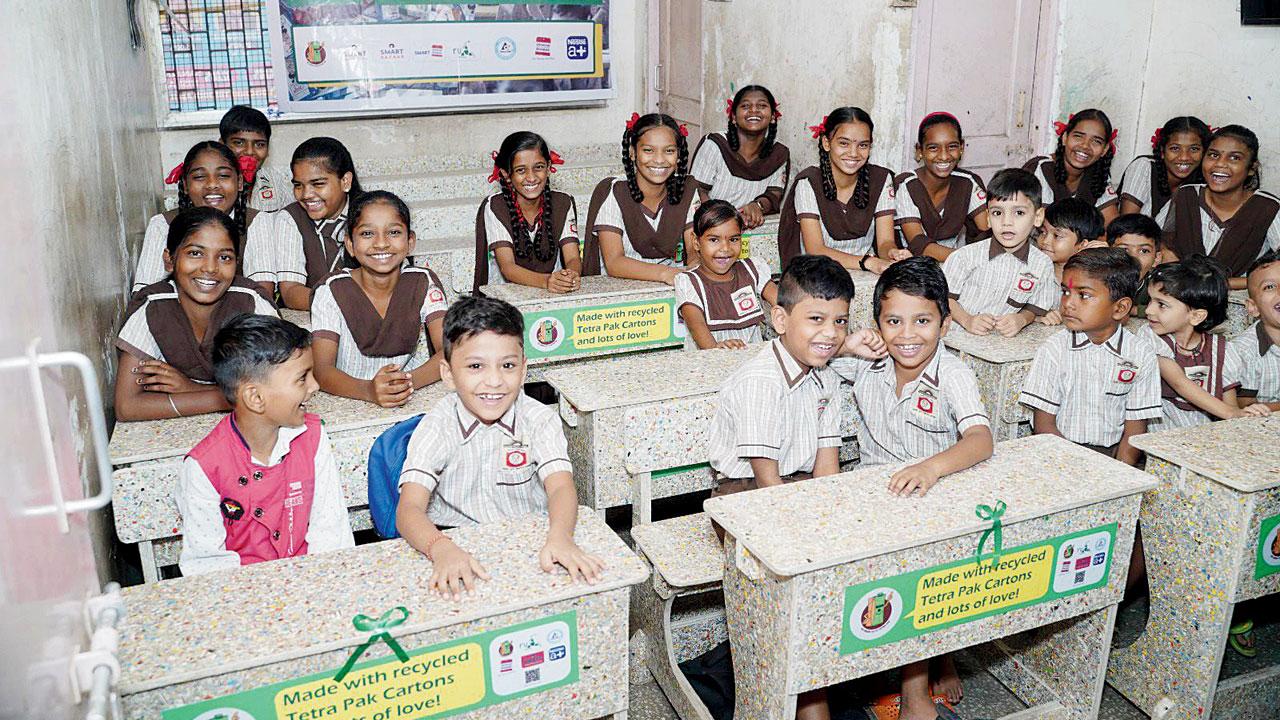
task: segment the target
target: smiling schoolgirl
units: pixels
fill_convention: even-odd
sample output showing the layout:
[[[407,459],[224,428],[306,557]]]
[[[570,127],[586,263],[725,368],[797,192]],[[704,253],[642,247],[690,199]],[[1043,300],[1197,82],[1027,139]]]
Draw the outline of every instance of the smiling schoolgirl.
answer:
[[[293,191],[296,201],[282,209],[278,223],[277,249],[280,254],[278,273],[279,293],[284,306],[297,310],[309,310],[314,290],[332,273],[352,265],[343,250],[349,200],[362,192],[351,155],[342,143],[331,137],[316,137],[303,142],[295,151],[291,163]]]
[[[1058,138],[1053,156],[1036,156],[1023,165],[1023,169],[1033,172],[1041,183],[1043,203],[1047,206],[1058,200],[1070,196],[1081,197],[1096,205],[1107,224],[1119,214],[1118,197],[1110,179],[1111,166],[1116,152],[1115,141],[1117,135],[1107,115],[1099,109],[1085,109],[1070,116],[1066,123],[1054,122]]]
[[[726,113],[728,117],[726,133],[710,133],[700,141],[694,153],[691,174],[708,193],[708,198],[730,201],[742,216],[745,230],[762,225],[766,216],[780,211],[790,172],[789,148],[776,141],[780,111],[772,93],[763,85],[747,85],[740,89],[727,103]]]
[[[895,221],[912,255],[924,255],[943,261],[954,249],[979,239],[989,229],[986,211],[986,197],[981,178],[958,167],[963,158],[965,144],[959,121],[951,113],[935,112],[926,116],[919,124],[915,149],[917,161],[923,163],[916,170],[903,173],[896,178]]]
[[[1201,163],[1212,133],[1209,127],[1197,117],[1183,116],[1170,119],[1152,135],[1152,154],[1139,156],[1131,162],[1122,175],[1119,189],[1121,214],[1142,213],[1154,218],[1159,214],[1173,194],[1183,184],[1202,183]]]

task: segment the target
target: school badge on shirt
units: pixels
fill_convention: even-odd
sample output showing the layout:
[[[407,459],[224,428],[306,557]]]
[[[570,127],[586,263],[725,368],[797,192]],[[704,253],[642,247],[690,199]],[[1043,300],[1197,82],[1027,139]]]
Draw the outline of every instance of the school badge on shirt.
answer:
[[[439,287],[432,286],[428,291],[427,297],[430,302],[443,302],[445,298],[443,291],[438,288]]]
[[[1205,389],[1208,381],[1209,373],[1209,366],[1193,366],[1186,368],[1185,372],[1186,376],[1200,388]]]
[[[220,502],[220,509],[222,514],[227,520],[234,521],[241,519],[244,514],[244,507],[237,501],[228,497],[223,497]]]
[[[820,417],[826,410],[829,403],[829,398],[819,398],[817,405],[817,412]]]
[[[1131,384],[1136,378],[1137,365],[1127,360],[1121,360],[1117,366],[1117,370],[1116,381],[1125,384]]]
[[[758,308],[758,302],[753,288],[749,287],[744,287],[735,292],[731,296],[731,300],[739,317],[743,317],[757,310]]]
[[[926,387],[922,387],[917,391],[916,404],[916,410],[922,413],[930,416],[934,415],[935,403],[936,397],[932,390]]]
[[[1016,286],[1019,291],[1026,292],[1030,292],[1035,288],[1036,282],[1036,276],[1032,273],[1028,272],[1024,272],[1017,278]]]
[[[527,447],[522,443],[518,441],[513,441],[512,443],[503,445],[500,451],[502,463],[502,466],[507,469],[521,469],[527,467],[530,463],[530,459]]]

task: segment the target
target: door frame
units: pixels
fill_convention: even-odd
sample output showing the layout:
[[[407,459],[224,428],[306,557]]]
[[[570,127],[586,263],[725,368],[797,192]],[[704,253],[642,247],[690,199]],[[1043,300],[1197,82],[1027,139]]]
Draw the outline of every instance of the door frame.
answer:
[[[1057,52],[1060,23],[1059,0],[1040,0],[1041,9],[1038,24],[1036,44],[1036,61],[1031,90],[1032,97],[1027,116],[1030,146],[1027,157],[1037,154],[1049,141],[1054,109],[1058,103],[1059,91],[1060,59]],[[918,76],[927,68],[930,48],[920,41],[928,33],[933,4],[952,0],[919,0],[913,12],[910,48],[908,52],[907,88],[905,109],[908,115],[903,124],[901,167],[903,171],[915,168],[914,150],[919,119],[916,108]]]

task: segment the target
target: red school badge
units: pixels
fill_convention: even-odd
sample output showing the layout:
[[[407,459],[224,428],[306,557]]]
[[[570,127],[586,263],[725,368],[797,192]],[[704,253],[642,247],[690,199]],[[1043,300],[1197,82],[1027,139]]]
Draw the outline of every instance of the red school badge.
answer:
[[[754,288],[744,287],[735,292],[731,295],[731,299],[738,313],[739,317],[743,316],[758,309],[758,303],[755,293]]]
[[[829,402],[829,398],[819,398],[817,408],[818,415],[821,416],[827,408]]]
[[[445,298],[443,291],[434,286],[429,289],[427,296],[429,301],[434,302],[443,302]]]
[[[515,448],[504,448],[504,464],[506,468],[513,469],[517,469],[522,468],[528,465],[529,459],[526,451],[519,447]]]
[[[1132,383],[1136,377],[1136,366],[1129,362],[1125,361],[1119,365],[1116,378],[1118,382],[1126,384]]]
[[[929,415],[934,415],[934,404],[931,398],[921,396],[917,398],[916,406],[918,410]]]
[[[1016,286],[1018,290],[1024,292],[1029,292],[1033,290],[1036,284],[1035,276],[1029,273],[1024,273],[1018,277]]]

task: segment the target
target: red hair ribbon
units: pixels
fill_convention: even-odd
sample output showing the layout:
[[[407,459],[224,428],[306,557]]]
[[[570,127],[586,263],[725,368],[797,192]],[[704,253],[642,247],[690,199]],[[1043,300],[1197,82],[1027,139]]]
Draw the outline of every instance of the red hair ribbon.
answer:
[[[1113,155],[1116,151],[1116,146],[1115,142],[1118,136],[1118,129],[1113,129],[1110,135],[1109,140],[1109,150]]]
[[[774,116],[775,120],[782,118],[782,113],[780,107],[780,102],[774,106]]]
[[[245,182],[251,184],[254,182],[258,165],[256,158],[249,155],[245,155],[238,158],[238,165],[242,176]]]
[[[639,120],[640,116],[638,112],[634,112],[630,118],[626,123],[626,130],[631,131]]]
[[[824,116],[821,122],[817,125],[809,126],[809,128],[812,132],[812,136],[815,140],[826,133],[826,126],[829,116]]]
[[[494,161],[491,173],[487,180],[488,183],[492,183],[498,181],[500,177],[500,172],[496,161],[498,154],[496,150],[491,152],[491,157]]]
[[[688,126],[682,123],[679,126],[679,132],[681,136],[687,138],[689,134]]]
[[[164,184],[177,184],[181,179],[184,172],[184,163],[180,163],[171,169],[164,179]]]
[[[951,113],[943,111],[936,111],[927,114],[921,121],[920,126],[922,126],[933,117],[945,117],[959,124],[958,119]]]
[[[1163,135],[1162,128],[1157,128],[1152,135],[1150,140],[1153,151],[1157,148]]]
[[[556,152],[553,149],[550,153],[549,172],[555,174],[557,165],[563,165],[565,162],[563,158]]]
[[[1065,123],[1055,120],[1053,124],[1056,135],[1060,136],[1064,134],[1068,125],[1074,117],[1074,112],[1068,115],[1068,121]]]
[[[726,116],[732,117],[734,108],[734,103],[732,98],[726,100]]]
[[[1209,131],[1210,129],[1211,134],[1215,134],[1222,128],[1213,126],[1209,126]]]

